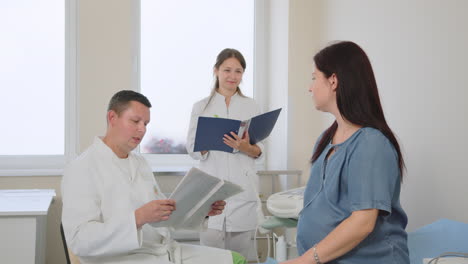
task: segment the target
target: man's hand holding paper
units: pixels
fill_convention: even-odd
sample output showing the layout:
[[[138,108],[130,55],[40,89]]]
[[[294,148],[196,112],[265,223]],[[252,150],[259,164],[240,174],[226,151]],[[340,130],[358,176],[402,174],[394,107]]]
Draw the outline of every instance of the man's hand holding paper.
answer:
[[[175,200],[171,199],[164,199],[160,200],[153,200],[145,204],[141,207],[135,210],[135,217],[137,228],[139,228],[147,223],[164,221],[168,220],[173,211],[176,210],[176,204]]]
[[[243,191],[242,187],[225,180],[220,179],[210,175],[196,168],[191,168],[176,187],[169,198],[174,199],[177,203],[177,210],[173,211],[170,216],[166,221],[153,222],[149,223],[154,227],[168,227],[173,229],[198,230],[203,230],[206,216],[214,216],[222,213],[226,204],[224,200]]]

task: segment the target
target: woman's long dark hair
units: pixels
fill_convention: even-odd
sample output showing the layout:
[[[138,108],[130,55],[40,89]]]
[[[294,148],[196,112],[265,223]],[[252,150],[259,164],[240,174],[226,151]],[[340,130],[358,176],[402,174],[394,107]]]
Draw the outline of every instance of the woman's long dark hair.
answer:
[[[334,74],[337,76],[338,82],[336,93],[337,106],[343,118],[354,124],[364,127],[371,127],[379,130],[386,136],[393,145],[398,155],[398,159],[400,174],[402,179],[405,166],[399,144],[394,134],[388,125],[384,116],[374,75],[371,64],[365,52],[355,43],[348,41],[344,41],[330,45],[323,49],[314,56],[315,68],[324,73],[327,78]],[[336,120],[324,133],[312,157],[312,163],[318,158],[328,144],[332,139],[338,127]]]

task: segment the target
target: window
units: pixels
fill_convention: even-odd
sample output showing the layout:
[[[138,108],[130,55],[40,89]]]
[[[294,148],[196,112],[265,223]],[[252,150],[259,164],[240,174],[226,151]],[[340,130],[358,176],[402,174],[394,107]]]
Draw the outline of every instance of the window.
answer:
[[[59,175],[63,167],[66,155],[72,152],[70,135],[73,128],[73,120],[64,116],[71,117],[74,105],[73,88],[74,77],[72,64],[74,48],[70,48],[74,41],[74,31],[68,30],[74,26],[74,0],[46,0],[42,1],[28,0],[2,1],[0,9],[0,30],[2,37],[0,44],[0,84],[3,99],[0,108],[2,114],[2,128],[0,134],[2,141],[0,151],[0,175],[14,176],[19,175]]]
[[[192,107],[195,102],[209,95],[214,83],[213,68],[218,53],[225,48],[236,48],[244,55],[247,65],[241,86],[243,93],[251,97],[255,94],[253,89],[255,68],[254,52],[255,40],[255,1],[249,0],[230,1],[226,0],[201,0],[197,1],[187,0],[172,1],[160,0],[141,0],[140,81],[141,92],[147,96],[153,104],[151,121],[148,127],[147,133],[140,147],[141,152],[147,154],[159,154],[156,159],[166,164],[182,164],[189,165],[193,163],[186,153],[185,147],[187,131]],[[151,161],[156,155],[146,155]]]

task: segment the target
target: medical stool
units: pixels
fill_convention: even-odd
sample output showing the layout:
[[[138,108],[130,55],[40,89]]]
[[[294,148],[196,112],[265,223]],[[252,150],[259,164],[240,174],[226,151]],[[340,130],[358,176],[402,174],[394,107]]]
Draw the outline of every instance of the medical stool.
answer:
[[[453,252],[468,253],[468,224],[447,219],[442,219],[435,222],[408,233],[408,245],[411,264],[422,264],[424,258],[434,258],[445,252]]]

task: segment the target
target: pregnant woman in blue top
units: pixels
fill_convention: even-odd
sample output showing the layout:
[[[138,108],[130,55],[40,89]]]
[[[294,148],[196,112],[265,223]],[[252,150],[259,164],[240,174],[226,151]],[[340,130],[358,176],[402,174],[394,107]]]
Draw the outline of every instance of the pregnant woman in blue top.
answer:
[[[336,120],[320,137],[315,145],[312,157],[312,167],[304,198],[304,207],[300,215],[297,233],[297,245],[300,257],[284,262],[288,264],[308,263],[365,264],[409,264],[406,231],[407,217],[400,204],[400,188],[404,167],[404,163],[398,142],[386,122],[381,105],[374,75],[369,59],[363,50],[353,42],[338,42],[325,48],[314,56],[315,70],[313,74],[313,82],[309,90],[313,95],[315,105],[318,110],[333,114]]]

